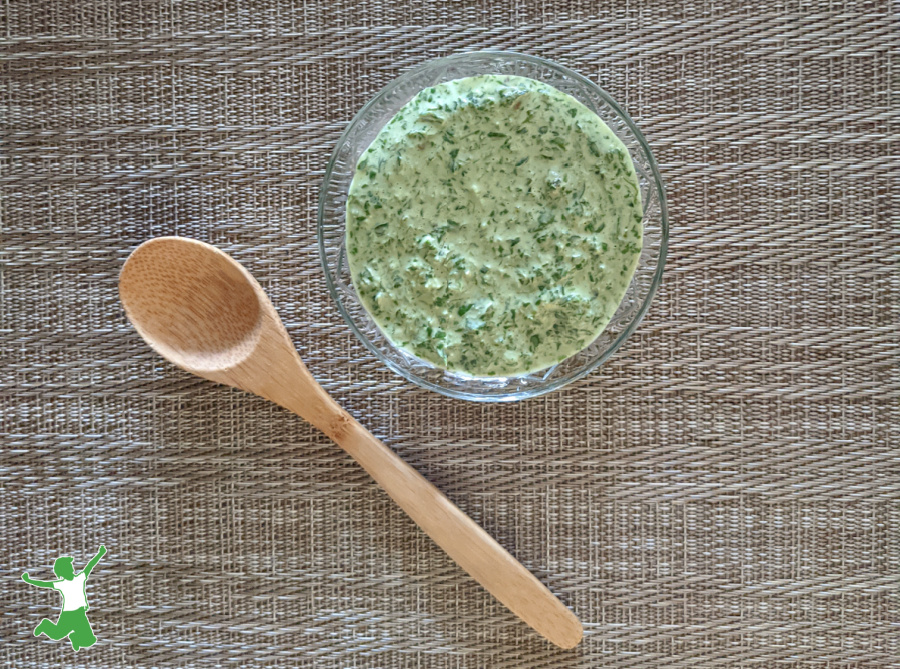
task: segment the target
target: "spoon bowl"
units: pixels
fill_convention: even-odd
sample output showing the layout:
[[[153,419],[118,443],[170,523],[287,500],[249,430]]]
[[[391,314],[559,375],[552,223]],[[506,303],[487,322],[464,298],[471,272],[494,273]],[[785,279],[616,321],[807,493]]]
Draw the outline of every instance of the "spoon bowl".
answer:
[[[314,379],[298,355],[270,300],[250,273],[227,254],[203,242],[177,237],[163,237],[141,244],[126,261],[120,277],[119,293],[127,315],[144,340],[165,358],[193,374],[262,396],[306,418],[350,454],[420,527],[464,569],[501,602],[552,643],[564,648],[574,647],[584,634],[579,620],[540,581],[442,493],[342,409]]]
[[[260,335],[262,310],[254,278],[227,255],[202,243],[181,238],[163,237],[150,240],[129,258],[122,271],[119,283],[120,296],[129,318],[139,333],[157,352],[177,365],[192,372],[210,372],[234,367],[252,352]]]

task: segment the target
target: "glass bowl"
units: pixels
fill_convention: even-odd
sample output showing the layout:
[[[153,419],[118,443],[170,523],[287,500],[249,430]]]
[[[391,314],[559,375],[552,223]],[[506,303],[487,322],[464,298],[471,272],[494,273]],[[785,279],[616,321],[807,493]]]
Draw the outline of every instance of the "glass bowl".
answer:
[[[358,112],[341,136],[327,166],[318,206],[318,242],[328,288],[342,316],[366,347],[392,370],[418,385],[451,397],[484,402],[515,401],[548,393],[586,375],[612,355],[639,324],[647,310],[663,274],[667,248],[668,226],[663,184],[656,163],[644,137],[626,112],[606,93],[582,75],[545,59],[508,52],[471,52],[430,61],[393,80]],[[636,271],[624,298],[605,330],[586,349],[548,368],[524,375],[505,377],[477,377],[443,370],[394,345],[381,331],[362,304],[353,285],[345,251],[345,211],[348,192],[358,160],[382,128],[408,101],[425,88],[454,79],[485,74],[519,75],[541,81],[571,95],[595,112],[625,144],[629,151],[639,179],[643,206],[643,248]]]

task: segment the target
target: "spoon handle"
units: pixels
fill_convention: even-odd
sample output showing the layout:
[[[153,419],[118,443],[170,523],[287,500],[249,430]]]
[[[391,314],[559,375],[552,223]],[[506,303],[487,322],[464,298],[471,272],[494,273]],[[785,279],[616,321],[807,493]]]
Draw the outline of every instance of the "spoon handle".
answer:
[[[502,603],[545,638],[564,649],[574,647],[582,638],[583,630],[579,619],[531,573],[485,531],[412,467],[374,436],[337,404],[313,378],[292,346],[287,334],[273,318],[272,326],[266,328],[259,346],[267,352],[246,375],[237,370],[207,378],[246,389],[273,401],[301,416],[324,432],[356,460],[421,529],[467,572]],[[258,374],[260,364],[264,364],[264,374]]]
[[[419,473],[346,413],[344,427],[332,436],[372,477],[427,535],[467,572],[502,603],[545,638],[564,649],[574,647],[582,639],[583,629],[577,617],[542,583],[484,530]]]
[[[258,284],[256,288],[267,307],[253,359],[231,368],[212,372],[195,372],[208,379],[247,390],[279,404],[309,421],[330,437],[358,462],[401,508],[453,559],[491,594],[545,638],[564,649],[578,644],[584,633],[579,619],[533,575],[495,540],[435,487],[341,408],[314,379],[295,350],[287,333]]]

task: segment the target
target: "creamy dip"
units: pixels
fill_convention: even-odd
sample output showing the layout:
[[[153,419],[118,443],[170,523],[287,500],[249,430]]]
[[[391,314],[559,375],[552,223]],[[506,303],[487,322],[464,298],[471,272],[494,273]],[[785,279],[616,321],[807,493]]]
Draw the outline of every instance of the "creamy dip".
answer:
[[[346,244],[353,283],[365,308],[392,343],[439,367],[478,376],[511,376],[543,369],[582,350],[603,331],[622,299],[636,267],[642,244],[642,209],[637,177],[627,149],[602,120],[574,98],[538,81],[516,76],[480,76],[447,82],[422,91],[399,111],[361,156],[350,188],[347,206]]]

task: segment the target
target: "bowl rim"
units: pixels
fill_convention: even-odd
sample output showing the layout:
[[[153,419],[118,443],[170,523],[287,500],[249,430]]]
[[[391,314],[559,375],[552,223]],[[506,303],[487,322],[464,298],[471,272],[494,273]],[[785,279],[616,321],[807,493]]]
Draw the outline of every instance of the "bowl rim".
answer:
[[[407,70],[392,80],[364,104],[353,117],[339,137],[326,167],[318,199],[317,216],[317,237],[320,259],[329,293],[339,312],[354,334],[376,358],[401,377],[418,386],[453,398],[485,403],[515,402],[540,396],[557,390],[585,377],[610,358],[636,329],[645,317],[661,282],[667,258],[669,229],[665,190],[658,164],[645,137],[631,117],[605,90],[585,76],[563,65],[540,57],[504,50],[478,50],[458,53],[444,57],[429,59]],[[349,135],[373,107],[393,89],[401,79],[412,76],[423,69],[447,62],[496,58],[503,57],[553,68],[580,83],[602,98],[624,121],[647,156],[659,201],[661,237],[658,261],[649,289],[634,318],[603,353],[581,369],[544,385],[502,394],[485,394],[445,387],[407,372],[385,356],[358,328],[343,304],[328,266],[324,232],[325,202],[338,154]]]

